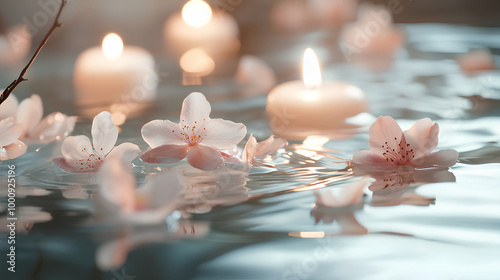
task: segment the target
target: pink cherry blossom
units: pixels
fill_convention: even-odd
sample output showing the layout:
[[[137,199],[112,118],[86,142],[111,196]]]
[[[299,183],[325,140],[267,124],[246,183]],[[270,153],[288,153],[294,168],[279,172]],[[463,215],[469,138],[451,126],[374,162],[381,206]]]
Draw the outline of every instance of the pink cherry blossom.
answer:
[[[94,172],[98,170],[102,163],[109,158],[117,158],[125,162],[129,163],[140,154],[140,150],[137,145],[127,142],[114,147],[118,137],[118,128],[113,124],[111,115],[108,111],[103,111],[94,118],[92,125],[91,132],[93,140],[91,145],[90,139],[86,136],[81,135],[77,136],[70,136],[64,139],[62,146],[62,150],[63,158],[55,158],[54,163],[67,172],[78,173]]]
[[[142,134],[143,138],[153,149],[141,156],[142,160],[149,163],[174,163],[186,158],[189,164],[196,168],[204,170],[214,170],[224,161],[219,150],[231,150],[243,139],[246,134],[246,127],[242,124],[220,119],[211,119],[209,115],[211,111],[211,106],[202,93],[194,92],[189,95],[183,102],[179,125],[168,120],[154,120],[144,125],[142,129]]]
[[[22,141],[18,140],[22,132],[22,125],[16,124],[15,120],[11,117],[5,119],[0,121],[0,161],[17,158],[25,153],[27,149],[27,147]]]
[[[99,182],[98,191],[94,199],[94,203],[97,212],[101,217],[113,220],[117,218],[124,222],[135,224],[153,224],[162,222],[177,207],[177,200],[182,189],[179,176],[174,172],[166,172],[161,174],[156,178],[137,188],[135,176],[124,166],[122,162],[116,159],[112,159],[104,163],[98,174],[98,180]]]
[[[283,148],[287,144],[286,140],[278,138],[274,139],[274,135],[270,136],[267,140],[261,142],[257,142],[254,136],[251,134],[243,151],[241,159],[243,163],[251,164],[255,164],[255,160],[261,160],[267,157],[267,156],[275,154],[278,150]]]
[[[59,140],[71,134],[74,128],[76,117],[70,117],[59,112],[52,113],[42,119],[43,115],[43,107],[41,98],[38,95],[34,94],[29,98],[25,99],[19,104],[15,96],[11,96],[5,102],[0,105],[0,119],[7,117],[14,117],[16,121],[22,125],[21,139],[31,142],[42,143],[48,143]]]
[[[382,170],[389,167],[406,166],[410,166],[416,168],[421,168],[437,166],[442,167],[449,167],[456,164],[458,157],[458,152],[451,149],[441,150],[437,152],[433,152],[438,144],[439,125],[427,118],[419,120],[408,130],[403,132],[399,126],[393,118],[386,116],[378,118],[369,130],[369,145],[371,150],[358,151],[354,153],[351,163],[353,166],[365,169]]]

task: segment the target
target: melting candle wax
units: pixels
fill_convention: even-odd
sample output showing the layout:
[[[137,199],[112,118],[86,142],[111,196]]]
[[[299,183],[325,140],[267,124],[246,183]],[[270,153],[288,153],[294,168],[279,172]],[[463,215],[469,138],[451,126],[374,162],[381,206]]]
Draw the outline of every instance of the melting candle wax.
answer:
[[[346,119],[368,111],[368,106],[365,95],[360,88],[342,81],[322,81],[319,64],[313,49],[307,49],[304,56],[303,71],[303,81],[292,81],[281,84],[271,90],[268,96],[266,109],[269,115],[270,127],[278,137],[295,140],[302,140],[312,135],[323,136],[334,138],[345,136],[357,126],[345,123]]]

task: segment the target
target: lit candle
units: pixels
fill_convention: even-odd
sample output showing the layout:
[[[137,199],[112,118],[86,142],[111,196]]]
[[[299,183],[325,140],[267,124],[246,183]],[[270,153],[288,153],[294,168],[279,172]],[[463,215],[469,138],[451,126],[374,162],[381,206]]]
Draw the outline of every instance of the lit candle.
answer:
[[[346,123],[345,120],[369,110],[365,95],[361,89],[345,82],[337,81],[322,81],[321,72],[315,53],[312,49],[307,49],[304,56],[303,71],[303,81],[292,81],[281,84],[276,87],[269,93],[266,108],[269,115],[270,127],[278,137],[296,140],[301,140],[313,135],[335,138],[344,133],[351,133],[356,126]]]
[[[31,47],[31,36],[26,26],[21,24],[18,24],[8,30],[6,34],[0,33],[0,67],[12,66],[21,61],[25,58],[29,51]]]
[[[78,58],[75,65],[74,74],[74,83],[76,94],[75,98],[76,104],[80,106],[84,111],[85,115],[92,116],[102,110],[109,110],[107,107],[113,104],[122,103],[134,104],[151,101],[155,98],[158,78],[155,68],[155,63],[151,54],[142,48],[133,46],[124,46],[122,40],[117,34],[112,33],[107,35],[104,39],[101,47],[93,47],[83,52]]]
[[[228,55],[236,54],[239,49],[240,45],[238,38],[239,30],[235,19],[225,12],[219,11],[213,11],[207,3],[201,0],[192,0],[187,2],[180,13],[176,13],[167,20],[165,24],[164,33],[167,47],[175,54],[179,56],[192,49],[202,49],[211,56]]]

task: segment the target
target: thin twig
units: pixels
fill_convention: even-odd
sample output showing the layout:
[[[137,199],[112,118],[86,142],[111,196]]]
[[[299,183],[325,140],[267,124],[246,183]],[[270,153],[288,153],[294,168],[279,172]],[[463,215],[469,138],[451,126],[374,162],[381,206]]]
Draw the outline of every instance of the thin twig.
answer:
[[[67,3],[67,1],[63,0],[60,7],[57,15],[52,26],[39,46],[35,52],[31,59],[26,66],[21,72],[18,78],[11,83],[4,91],[0,96],[0,104],[2,104],[10,95],[15,88],[22,82],[28,80],[24,76],[27,71],[34,61],[40,52],[43,47],[47,42],[50,37],[57,27],[62,27],[62,25],[59,21],[59,18],[64,7]]]

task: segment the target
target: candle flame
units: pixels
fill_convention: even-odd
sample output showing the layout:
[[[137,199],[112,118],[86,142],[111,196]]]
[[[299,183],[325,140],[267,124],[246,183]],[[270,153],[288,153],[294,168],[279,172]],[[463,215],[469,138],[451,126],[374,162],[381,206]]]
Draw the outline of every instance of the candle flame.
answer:
[[[307,48],[304,55],[303,66],[303,79],[304,83],[307,88],[316,88],[322,86],[322,77],[320,68],[317,57],[314,51],[310,48]]]
[[[200,27],[206,24],[211,20],[212,14],[212,10],[208,4],[202,0],[192,0],[185,4],[182,10],[182,17],[185,22],[189,25],[195,27]]]
[[[109,33],[111,34],[106,35],[104,39],[103,38],[102,49],[106,58],[107,58],[111,60],[115,60],[120,57],[123,51],[123,42],[119,35],[118,35],[114,33]]]

